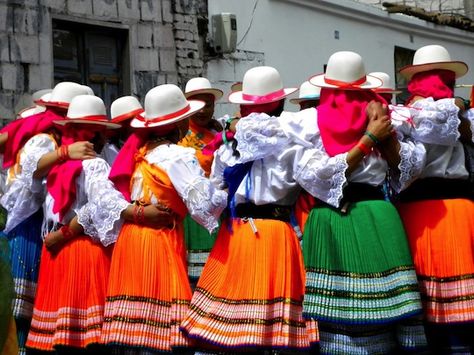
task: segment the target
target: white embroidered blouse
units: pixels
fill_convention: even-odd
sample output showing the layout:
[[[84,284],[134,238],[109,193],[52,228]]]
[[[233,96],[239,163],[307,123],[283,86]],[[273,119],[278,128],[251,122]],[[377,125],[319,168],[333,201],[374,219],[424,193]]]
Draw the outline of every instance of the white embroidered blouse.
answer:
[[[350,181],[369,184],[375,186],[382,184],[385,179],[388,169],[386,161],[375,151],[365,157],[356,169],[346,178],[346,171],[348,167],[346,160],[347,152],[330,157],[324,149],[317,123],[317,111],[313,107],[299,112],[283,112],[280,117],[271,117],[265,114],[252,114],[239,120],[237,124],[235,137],[238,142],[238,150],[240,154],[239,162],[262,159],[266,162],[270,157],[281,156],[273,163],[283,170],[290,169],[292,180],[317,198],[333,206],[338,207],[341,199],[344,186]],[[424,161],[424,148],[412,142],[401,142],[400,154],[401,160],[399,166],[400,174],[392,178],[394,189],[399,190],[407,186]],[[245,196],[243,186],[239,186],[237,198],[241,199]],[[266,164],[263,171],[269,171],[270,167]]]

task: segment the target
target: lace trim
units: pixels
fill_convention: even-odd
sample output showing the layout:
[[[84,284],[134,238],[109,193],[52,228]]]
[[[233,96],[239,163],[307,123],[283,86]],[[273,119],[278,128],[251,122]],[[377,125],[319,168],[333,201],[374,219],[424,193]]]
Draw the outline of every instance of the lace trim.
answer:
[[[129,205],[120,192],[115,189],[112,183],[108,178],[110,167],[103,159],[96,158],[88,161],[84,161],[84,169],[86,173],[86,192],[88,197],[88,201],[85,206],[84,215],[81,219],[84,229],[93,234],[92,236],[97,236],[103,245],[107,246],[115,242],[120,231],[123,221],[121,218],[122,213]]]
[[[422,173],[426,155],[426,151],[422,145],[416,145],[411,142],[400,142],[400,162],[398,166],[399,172],[398,176],[393,176],[392,182],[392,186],[397,193],[404,189]]]
[[[187,207],[189,212],[194,219],[211,233],[219,227],[219,217],[226,206],[227,200],[227,193],[224,191],[215,189],[209,180],[203,177],[199,177],[183,191],[182,197]]]
[[[337,208],[343,195],[343,189],[347,181],[345,173],[348,167],[346,159],[347,153],[338,155],[329,159],[319,150],[311,149],[311,156],[307,161],[297,168],[296,179],[300,185],[302,187],[315,197]]]

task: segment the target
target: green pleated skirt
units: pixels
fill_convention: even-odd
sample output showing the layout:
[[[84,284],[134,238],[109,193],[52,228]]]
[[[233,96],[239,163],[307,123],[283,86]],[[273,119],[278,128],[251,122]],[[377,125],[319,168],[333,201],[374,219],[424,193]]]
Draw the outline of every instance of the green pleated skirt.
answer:
[[[187,249],[188,275],[191,285],[195,286],[201,274],[217,236],[218,230],[213,233],[212,234],[199,224],[188,214],[183,221],[184,227],[185,240]]]
[[[320,335],[321,353],[341,354],[348,353],[360,354],[373,353],[385,353],[400,350],[416,351],[426,348],[426,340],[422,324],[418,321],[422,310],[417,280],[405,232],[398,213],[391,203],[381,200],[354,202],[346,214],[326,206],[316,207],[311,211],[306,224],[303,240],[303,252],[306,271],[306,292],[304,300],[304,317],[316,319],[320,326]]]

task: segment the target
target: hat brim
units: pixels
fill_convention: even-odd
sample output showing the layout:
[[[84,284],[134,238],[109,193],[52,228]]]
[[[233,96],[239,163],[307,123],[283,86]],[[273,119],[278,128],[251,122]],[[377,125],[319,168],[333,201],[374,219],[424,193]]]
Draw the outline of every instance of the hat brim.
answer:
[[[176,123],[192,115],[204,107],[205,105],[204,101],[192,100],[187,100],[190,106],[190,110],[183,114],[174,118],[166,120],[155,122],[151,122],[147,124],[146,117],[146,110],[136,116],[141,116],[142,120],[135,118],[131,121],[130,126],[134,128],[150,128],[164,126]]]
[[[269,103],[273,102],[278,101],[297,91],[299,89],[297,88],[283,88],[284,94],[282,94],[269,100],[264,101],[260,102],[256,102],[248,100],[243,99],[243,91],[238,91],[230,93],[228,97],[228,101],[235,104],[246,105],[256,105]]]
[[[65,126],[67,124],[86,124],[101,125],[111,129],[117,129],[121,127],[121,125],[116,123],[113,123],[109,121],[94,120],[80,119],[64,119],[66,120],[62,120],[54,121],[54,123],[61,126]]]
[[[325,75],[323,72],[322,74],[318,74],[311,77],[308,80],[311,84],[319,87],[326,88],[338,89],[343,90],[365,90],[374,89],[381,86],[383,84],[381,80],[375,77],[370,75],[366,75],[366,80],[364,83],[355,85],[347,86],[340,86],[329,84],[325,82]]]
[[[468,71],[468,67],[466,63],[459,61],[451,61],[449,62],[437,62],[424,64],[414,65],[408,65],[400,69],[399,73],[408,79],[411,79],[416,73],[439,69],[440,70],[449,70],[454,72],[457,79],[465,75]]]
[[[379,89],[378,88],[373,90],[374,91],[377,93],[383,94],[388,93],[394,94],[398,94],[402,93],[402,90],[388,89],[383,88]]]
[[[294,98],[289,100],[290,103],[295,104],[300,104],[301,102],[310,101],[316,101],[320,100],[320,96],[318,95],[313,97],[312,97]]]
[[[138,109],[125,114],[121,115],[111,119],[111,122],[114,123],[122,123],[125,121],[130,120],[136,117],[136,116],[144,111],[143,109]]]
[[[45,101],[41,101],[41,102],[37,104],[48,107],[55,107],[65,109],[67,110],[69,107],[69,103],[57,102]]]
[[[189,98],[196,95],[203,94],[210,94],[214,96],[215,100],[216,101],[220,99],[223,95],[224,94],[222,90],[214,88],[208,88],[210,89],[205,89],[195,90],[188,92],[184,94],[186,98]]]

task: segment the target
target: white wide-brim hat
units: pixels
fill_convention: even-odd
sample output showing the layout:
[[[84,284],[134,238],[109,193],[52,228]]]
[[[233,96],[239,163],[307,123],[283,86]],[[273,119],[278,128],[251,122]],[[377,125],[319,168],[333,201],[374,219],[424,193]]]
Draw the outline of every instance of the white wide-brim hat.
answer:
[[[119,123],[129,119],[135,118],[136,116],[144,111],[142,106],[138,100],[138,99],[133,96],[123,96],[113,101],[110,108],[111,112],[111,122],[115,123]]]
[[[52,89],[42,89],[33,93],[32,96],[33,101],[35,104],[39,104],[44,95],[49,94],[52,92]]]
[[[41,104],[47,106],[58,107],[66,109],[68,108],[73,98],[80,95],[87,95],[92,96],[90,93],[93,91],[87,86],[72,82],[59,82],[53,89],[50,95],[49,100],[41,100]]]
[[[214,96],[215,101],[219,100],[223,95],[223,91],[217,88],[213,88],[210,82],[207,78],[200,77],[196,77],[189,80],[186,85],[185,90],[185,97],[188,98],[200,94],[209,94]]]
[[[382,85],[379,87],[373,90],[377,93],[385,93],[398,94],[402,92],[401,90],[398,90],[392,87],[391,78],[387,73],[383,72],[372,72],[368,74],[370,75],[380,79],[382,81]]]
[[[420,72],[424,72],[437,69],[442,70],[449,70],[454,72],[457,79],[463,76],[468,72],[468,68],[467,64],[461,61],[452,61],[449,52],[443,46],[437,45],[429,45],[420,48],[415,52],[412,65],[408,65],[400,69],[399,73],[408,79],[411,79],[413,75]]]
[[[29,107],[22,110],[17,114],[17,119],[20,118],[24,118],[46,111],[46,108],[42,106],[37,105],[35,106]]]
[[[359,90],[374,89],[382,85],[381,80],[372,76],[366,74],[365,67],[361,56],[355,52],[347,51],[334,52],[330,57],[329,57],[325,73],[314,75],[308,80],[312,84],[324,88],[329,88],[345,90]]]
[[[114,129],[122,127],[121,125],[110,122],[107,118],[105,105],[102,99],[96,96],[85,94],[87,95],[79,95],[73,98],[70,104],[67,112],[66,119],[53,122],[59,125],[74,124],[82,123],[80,124],[90,124],[106,126],[108,128]]]
[[[228,100],[232,103],[243,105],[256,105],[269,103],[281,100],[282,99],[298,90],[297,88],[283,88],[282,80],[279,73],[275,68],[267,66],[260,66],[249,69],[244,76],[242,86],[242,90],[233,92],[229,95]]]
[[[175,84],[163,84],[152,89],[145,95],[145,111],[137,115],[131,122],[131,127],[138,128],[148,128],[166,126],[182,120],[194,114],[205,106],[204,102],[196,100],[187,100],[182,91]]]
[[[289,101],[294,104],[300,104],[301,102],[313,100],[319,100],[320,98],[320,94],[321,88],[311,84],[309,81],[304,81],[301,85],[299,89],[299,97],[297,98],[290,99]]]

